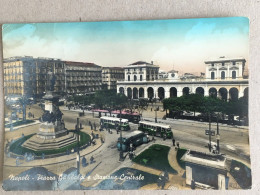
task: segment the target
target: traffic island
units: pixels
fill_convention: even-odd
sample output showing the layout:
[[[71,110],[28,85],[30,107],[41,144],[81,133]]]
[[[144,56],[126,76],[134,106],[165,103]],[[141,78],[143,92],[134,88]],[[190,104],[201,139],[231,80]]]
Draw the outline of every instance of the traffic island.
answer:
[[[239,186],[243,189],[251,189],[252,183],[251,169],[244,164],[238,161],[234,160],[231,161],[230,169],[230,173],[231,175],[235,180]]]
[[[22,137],[10,144],[9,151],[13,156],[14,157],[18,157],[16,156],[22,157],[27,154],[32,154],[36,156],[33,158],[43,158],[44,154],[44,158],[48,158],[60,156],[68,154],[70,154],[72,150],[73,152],[78,145],[76,141],[75,134],[71,132],[69,132],[68,136],[62,137],[62,139],[55,139],[55,141],[48,142],[48,140],[43,143],[39,142],[38,143],[33,139],[36,139],[35,134],[33,134],[26,136]],[[79,132],[80,139],[79,143],[79,147],[84,148],[87,146],[91,139],[90,135],[87,134],[83,132]]]
[[[156,144],[154,144],[133,159],[133,163],[134,162],[143,166],[146,166],[155,169],[168,172],[168,173],[177,174],[177,171],[173,168],[170,165],[168,159],[168,154],[170,150],[170,147],[162,145]]]

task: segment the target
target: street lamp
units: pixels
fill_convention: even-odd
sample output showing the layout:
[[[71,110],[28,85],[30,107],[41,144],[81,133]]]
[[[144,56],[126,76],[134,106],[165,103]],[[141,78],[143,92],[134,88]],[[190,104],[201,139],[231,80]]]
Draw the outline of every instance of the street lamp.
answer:
[[[76,133],[77,131],[77,159],[76,157],[77,165],[77,173],[79,176],[80,172],[80,152],[79,149],[80,151],[79,140],[80,138],[79,135],[80,130],[79,125],[79,118],[77,118]]]
[[[121,115],[121,109],[123,108],[120,108],[120,121],[119,125],[120,131],[120,150],[119,157],[119,161],[124,161],[124,159],[122,147],[122,135],[121,120],[122,120]]]
[[[156,101],[156,92],[155,95],[155,110],[154,108],[155,112],[155,123],[157,123],[157,114]]]
[[[219,128],[219,120],[218,122],[219,118],[219,112],[217,115],[217,133],[216,137],[217,141],[217,151],[219,155],[220,151],[220,148],[219,143],[220,139]]]
[[[209,113],[209,150],[211,153],[211,113]]]

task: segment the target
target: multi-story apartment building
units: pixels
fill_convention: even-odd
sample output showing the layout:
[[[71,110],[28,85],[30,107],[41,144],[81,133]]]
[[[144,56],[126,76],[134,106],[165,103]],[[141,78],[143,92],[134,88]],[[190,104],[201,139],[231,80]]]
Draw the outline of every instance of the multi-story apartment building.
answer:
[[[92,63],[74,62],[70,61],[66,61],[64,62],[65,66],[65,73],[66,71],[65,78],[66,76],[65,83],[66,93],[71,94],[85,94],[92,93],[96,91],[101,89],[102,85],[102,78],[101,76],[102,72],[102,67]]]
[[[52,72],[55,76],[55,81],[54,90],[57,94],[64,95],[67,93],[84,94],[95,91],[101,89],[102,84],[101,71],[101,67],[92,63],[72,62],[67,61],[63,61],[59,59],[47,58],[34,58],[30,56],[26,56],[24,57],[15,57],[4,59],[4,83],[5,95],[17,96],[21,96],[25,95],[28,97],[39,97],[43,96],[46,90],[47,78],[47,73]]]
[[[124,79],[124,68],[118,67],[103,67],[102,70],[102,83],[104,88],[109,89],[116,89],[117,87],[117,81],[123,81]]]

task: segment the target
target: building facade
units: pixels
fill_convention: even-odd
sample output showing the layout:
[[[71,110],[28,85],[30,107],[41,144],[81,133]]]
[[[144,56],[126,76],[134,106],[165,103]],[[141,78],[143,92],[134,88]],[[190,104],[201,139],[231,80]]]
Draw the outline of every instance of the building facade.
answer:
[[[241,58],[229,58],[229,59],[221,57],[221,58],[205,62],[206,66],[206,73],[201,76],[192,76],[188,75],[180,76],[174,71],[169,72],[168,76],[162,78],[158,78],[158,73],[152,76],[158,79],[150,80],[142,80],[126,79],[123,81],[117,83],[117,93],[123,93],[130,98],[134,99],[143,98],[153,99],[154,98],[162,99],[172,97],[180,97],[180,96],[192,93],[199,93],[205,96],[213,95],[226,100],[230,99],[234,100],[244,96],[248,96],[248,79],[244,77],[245,59]],[[129,69],[127,65],[125,68],[125,75],[128,75]]]
[[[92,63],[74,62],[68,61],[64,61],[65,67],[65,90],[67,94],[89,94],[101,89],[102,85],[102,67]]]
[[[73,62],[67,61],[63,61],[59,59],[47,58],[34,58],[30,56],[23,57],[15,57],[4,59],[4,90],[6,96],[14,96],[41,97],[46,93],[47,75],[50,71],[55,75],[55,79],[54,92],[60,95],[73,94],[85,94],[93,92],[101,89],[102,84],[101,71],[101,67],[92,63]]]
[[[124,72],[124,68],[118,67],[103,67],[102,70],[102,82],[103,88],[110,89],[117,89],[117,81],[123,81],[125,73]]]

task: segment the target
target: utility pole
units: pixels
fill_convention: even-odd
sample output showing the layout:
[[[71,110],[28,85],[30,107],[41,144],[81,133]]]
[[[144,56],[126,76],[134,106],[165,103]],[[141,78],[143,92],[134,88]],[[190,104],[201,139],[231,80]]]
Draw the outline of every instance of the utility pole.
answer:
[[[217,115],[217,132],[216,136],[217,142],[217,151],[219,155],[220,153],[220,148],[219,143],[220,139],[219,128],[219,120],[218,122],[219,118],[219,112]]]
[[[122,148],[122,135],[121,120],[122,120],[121,116],[121,112],[122,108],[120,108],[120,121],[119,125],[120,131],[120,150],[119,157],[119,161],[124,161],[123,153]]]
[[[211,153],[211,113],[209,113],[209,150]]]
[[[79,136],[80,129],[79,128],[79,118],[77,118],[76,133],[77,131],[77,159],[76,157],[77,163],[77,173],[79,176],[80,172],[80,148],[79,143],[80,139],[79,141],[80,137]]]
[[[154,108],[155,112],[155,123],[157,123],[157,114],[156,101],[156,91],[155,94],[155,110]]]

